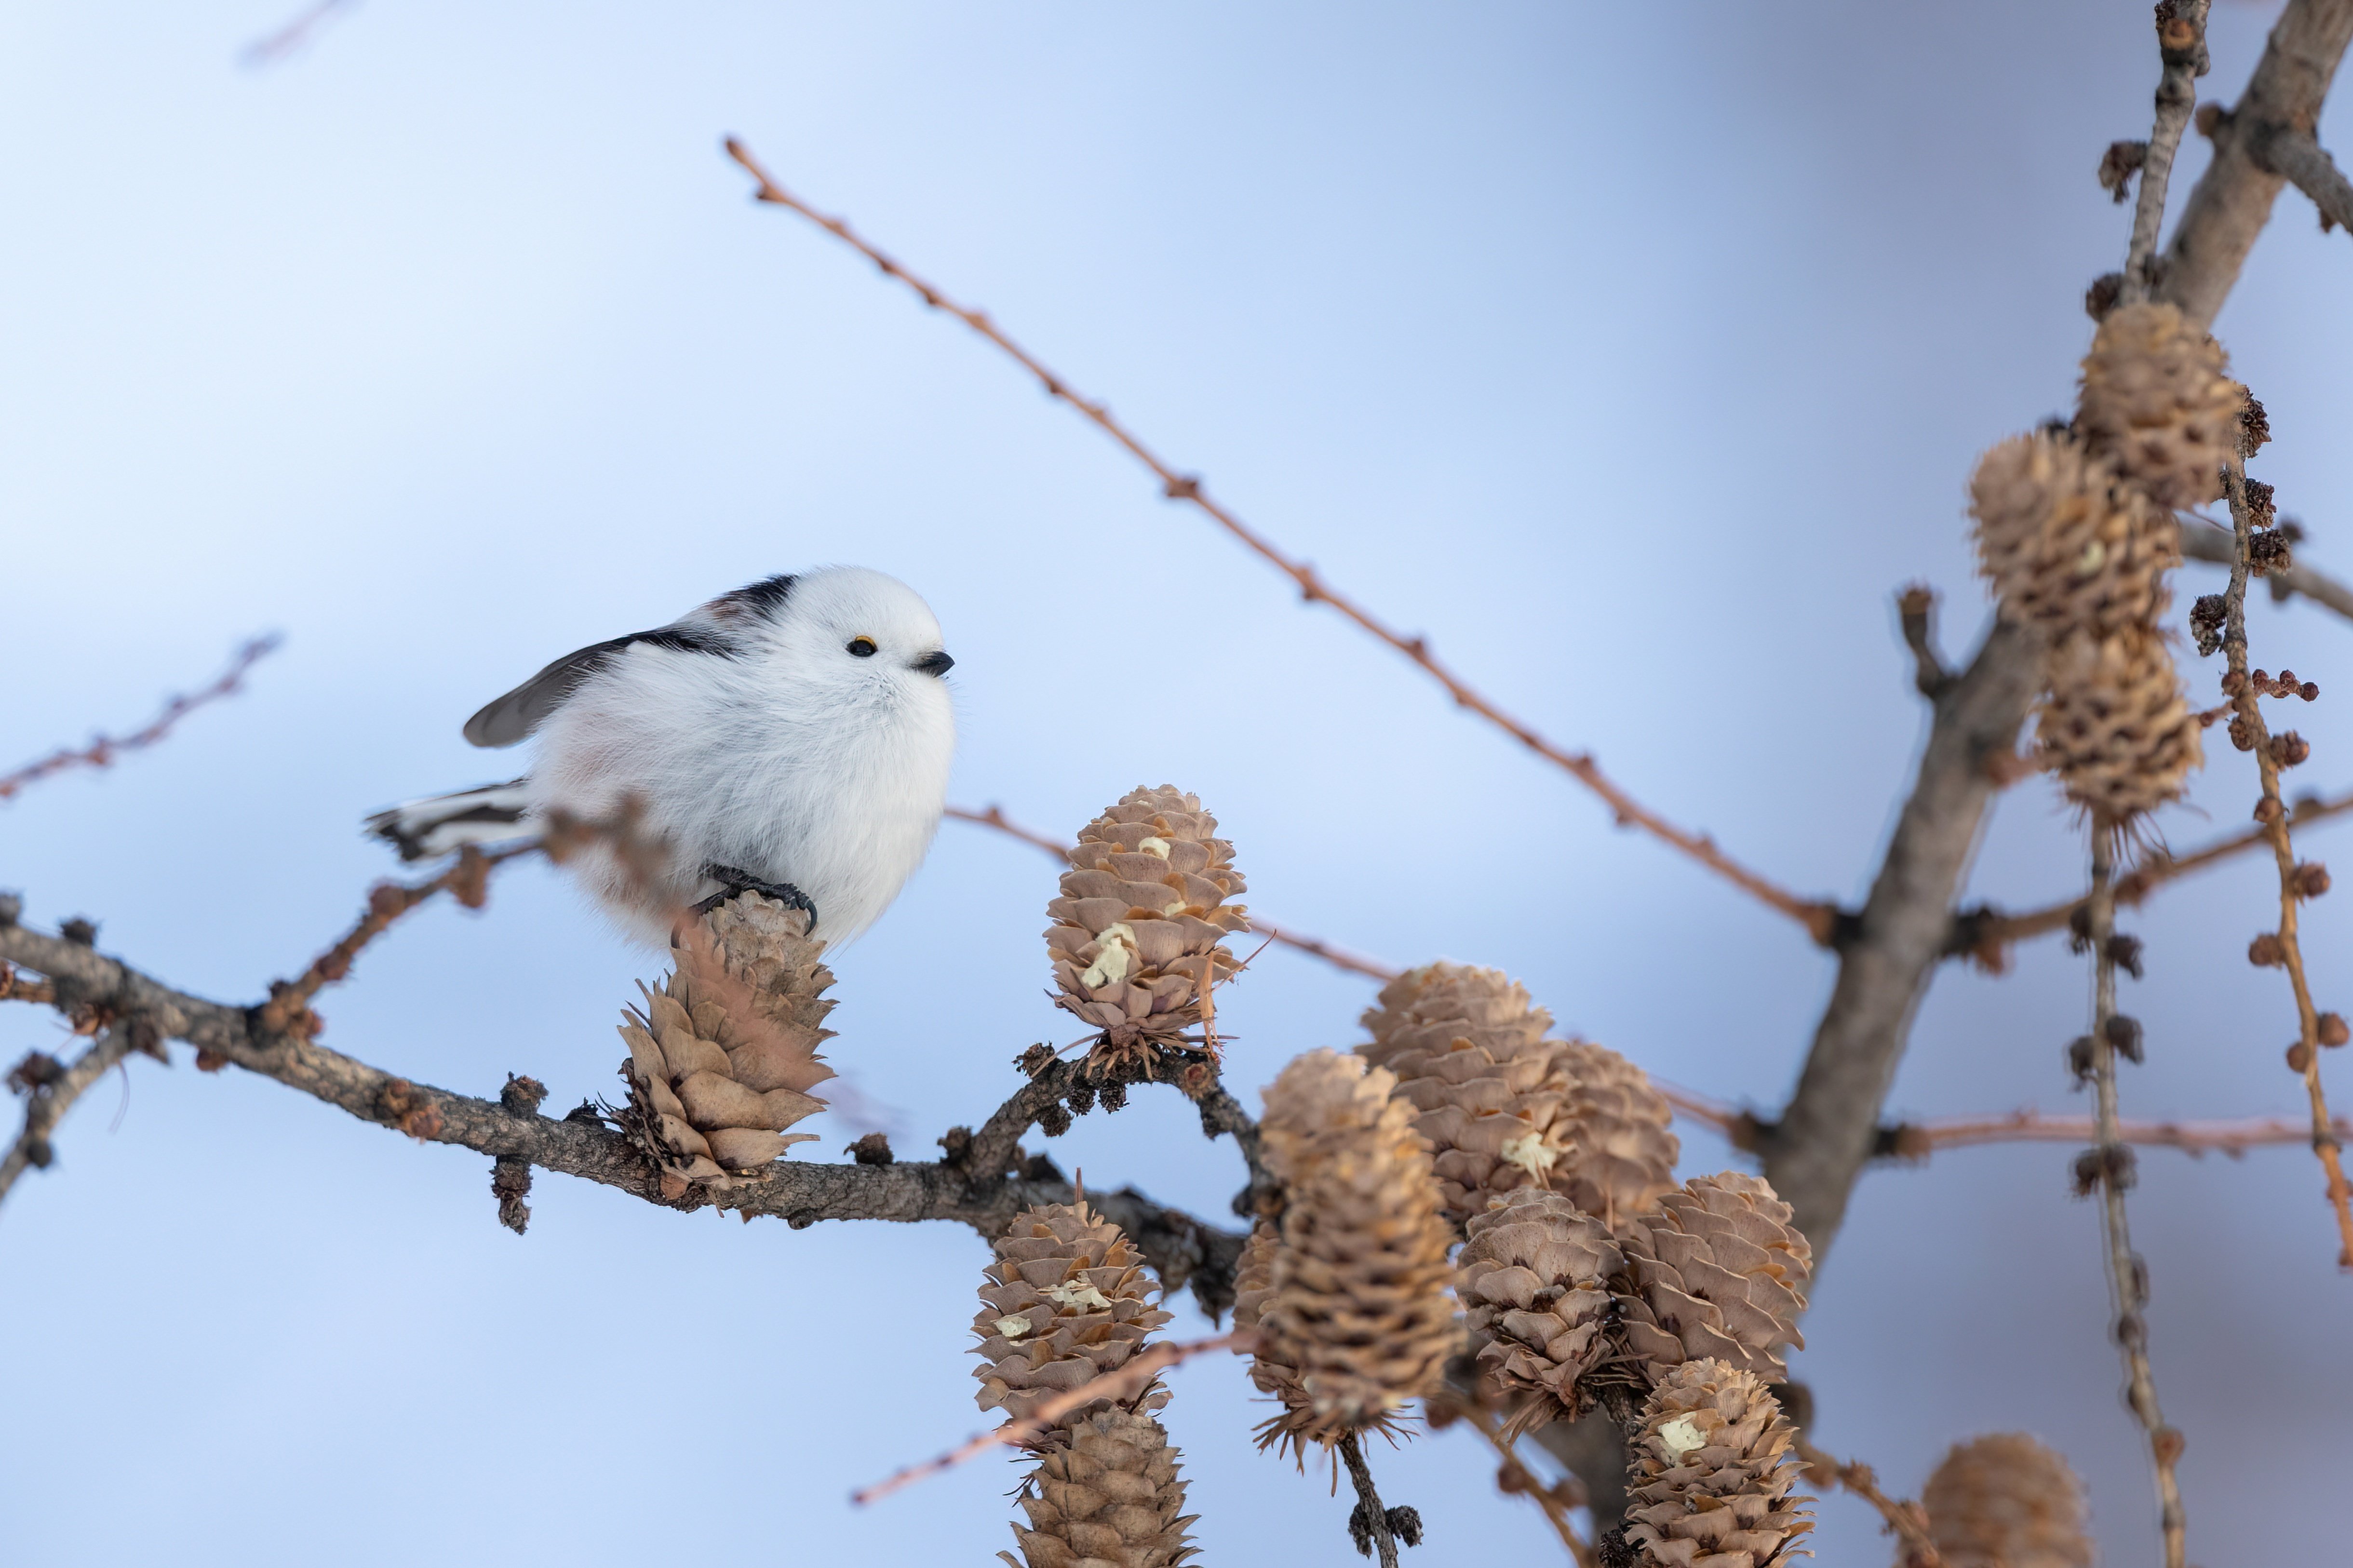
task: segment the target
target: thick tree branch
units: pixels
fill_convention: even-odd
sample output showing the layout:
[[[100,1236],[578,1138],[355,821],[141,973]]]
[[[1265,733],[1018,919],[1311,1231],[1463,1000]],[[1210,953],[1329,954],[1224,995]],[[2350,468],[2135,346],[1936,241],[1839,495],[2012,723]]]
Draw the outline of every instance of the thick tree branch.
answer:
[[[714,1206],[745,1215],[779,1216],[797,1229],[828,1219],[954,1220],[993,1238],[1027,1205],[1074,1199],[1071,1184],[1052,1173],[1010,1175],[964,1158],[881,1165],[781,1163],[717,1195],[696,1188],[676,1204],[664,1204],[656,1177],[624,1137],[592,1117],[552,1118],[403,1079],[265,1022],[266,1006],[233,1007],[176,990],[91,949],[16,925],[12,900],[0,903],[0,958],[47,975],[61,1009],[90,1007],[117,1018],[145,1018],[161,1037],[185,1040],[208,1058],[261,1074],[382,1127],[611,1186],[651,1203],[684,1209]],[[1219,1310],[1231,1299],[1231,1278],[1243,1239],[1128,1190],[1088,1193],[1089,1202],[1128,1232],[1172,1292],[1188,1282],[1207,1310]],[[1018,1110],[989,1123],[999,1133],[1022,1117]]]
[[[1969,666],[1934,699],[1931,730],[1915,782],[1863,909],[1839,942],[1839,973],[1796,1091],[1764,1151],[1766,1172],[1820,1257],[1834,1237],[1855,1179],[1873,1155],[1880,1110],[1901,1056],[1913,1011],[1947,945],[1952,904],[1988,806],[2012,765],[2016,739],[2039,687],[2042,650],[2032,631],[1999,618]]]
[[[2290,0],[2269,37],[2266,48],[2235,109],[2211,120],[2214,158],[2181,210],[2156,284],[2156,297],[2170,301],[2199,325],[2211,326],[2271,212],[2284,179],[2259,162],[2255,144],[2282,128],[2308,135],[2314,132],[2335,72],[2353,36],[2353,0]]]

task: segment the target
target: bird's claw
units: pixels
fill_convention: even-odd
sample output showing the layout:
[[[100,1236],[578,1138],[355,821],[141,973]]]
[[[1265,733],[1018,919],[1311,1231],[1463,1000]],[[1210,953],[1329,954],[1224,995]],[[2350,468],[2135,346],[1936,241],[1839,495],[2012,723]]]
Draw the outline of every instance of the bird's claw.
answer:
[[[702,875],[723,884],[722,890],[692,905],[693,913],[703,915],[746,891],[777,900],[789,908],[800,910],[807,915],[807,931],[813,932],[819,918],[814,900],[791,883],[765,881],[737,868],[711,862],[702,868]]]

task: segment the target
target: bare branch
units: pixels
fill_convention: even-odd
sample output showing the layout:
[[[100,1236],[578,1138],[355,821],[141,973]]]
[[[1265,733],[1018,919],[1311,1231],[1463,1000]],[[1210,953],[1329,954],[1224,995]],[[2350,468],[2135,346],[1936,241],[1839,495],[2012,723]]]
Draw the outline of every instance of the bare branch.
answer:
[[[2353,233],[2353,182],[2349,182],[2328,153],[2308,132],[2278,126],[2254,142],[2252,152],[2267,172],[2284,177],[2312,200],[2320,214],[2323,229],[2345,228]]]
[[[1947,949],[1947,956],[1972,956],[1988,959],[2010,943],[2068,928],[2088,907],[2088,900],[2079,898],[2012,916],[1987,908],[1957,917]],[[2115,883],[2115,900],[2119,908],[2137,907],[2154,890],[2174,880],[2269,844],[2268,830],[2261,827],[2228,837],[2181,857],[2156,851]],[[2353,791],[2330,798],[2306,796],[2292,808],[2288,820],[2301,829],[2353,810]]]
[[[1820,1255],[1829,1248],[1854,1182],[1873,1156],[1880,1110],[1901,1057],[1913,1012],[1948,942],[1951,906],[1989,805],[2009,773],[2018,734],[2040,685],[2042,650],[2033,632],[2011,622],[1997,620],[1969,667],[1935,697],[1932,725],[1915,779],[1862,910],[1839,937],[1839,973],[1796,1091],[1764,1150],[1766,1173]]]
[[[2349,619],[2353,619],[2353,588],[2296,560],[2283,569],[2274,564],[2267,569],[2265,579],[2277,597],[2302,595]],[[2179,534],[2184,557],[2229,567],[2235,556],[2233,538],[2230,530],[2213,527],[2193,514],[2182,519]]]
[[[1363,630],[1404,655],[1441,685],[1459,706],[1480,716],[1579,781],[1609,805],[1619,825],[1641,828],[1804,926],[1818,942],[1829,942],[1837,914],[1834,904],[1789,893],[1724,853],[1709,836],[1683,829],[1642,806],[1601,772],[1590,753],[1566,751],[1482,695],[1432,655],[1426,638],[1399,632],[1327,584],[1310,563],[1292,557],[1207,494],[1201,479],[1172,468],[1099,402],[1089,401],[1001,331],[985,312],[958,303],[857,234],[844,220],[819,212],[778,184],[741,142],[730,137],[724,150],[757,181],[756,200],[794,212],[834,236],[916,293],[926,305],[955,316],[1027,370],[1050,395],[1076,410],[1156,476],[1166,498],[1192,505],[1295,583],[1304,601],[1325,604]]]
[[[237,651],[227,670],[211,684],[196,691],[170,698],[161,713],[144,728],[122,737],[100,736],[84,749],[63,748],[0,777],[0,802],[6,802],[33,783],[74,767],[107,768],[126,752],[143,750],[164,739],[182,718],[197,709],[239,691],[245,673],[280,645],[280,639],[273,634],[250,639]]]
[[[1006,1423],[927,1461],[901,1469],[884,1480],[851,1492],[852,1502],[862,1507],[919,1480],[947,1470],[1001,1446],[1021,1447],[1041,1436],[1065,1415],[1102,1398],[1125,1403],[1144,1392],[1163,1370],[1198,1355],[1224,1348],[1246,1354],[1257,1346],[1256,1330],[1235,1330],[1224,1334],[1189,1342],[1163,1342],[1148,1346],[1117,1368],[1041,1401],[1026,1418]]]
[[[2320,1079],[2321,1022],[2310,992],[2299,934],[2300,902],[2327,889],[2325,871],[2316,886],[2295,857],[2288,813],[2281,796],[2279,774],[2284,764],[2300,758],[2284,758],[2268,731],[2259,701],[2265,689],[2250,671],[2244,611],[2245,595],[2252,574],[2255,517],[2248,500],[2242,457],[2224,471],[2225,493],[2234,522],[2234,557],[2225,601],[2225,625],[2221,646],[2229,667],[2221,687],[2237,710],[2230,731],[2234,746],[2253,752],[2262,791],[2254,813],[2262,834],[2274,850],[2279,882],[2279,920],[2272,945],[2289,979],[2299,1023],[2298,1043],[2288,1052],[2288,1066],[2304,1080],[2310,1109],[2310,1140],[2327,1180],[2326,1191],[2338,1231],[2340,1268],[2353,1269],[2353,1184],[2347,1180],[2337,1135]],[[2340,1018],[2337,1043],[2345,1037]]]
[[[2113,824],[2095,813],[2090,824],[2092,863],[2087,942],[2094,964],[2094,994],[2087,1073],[2094,1092],[2096,1141],[2075,1163],[2077,1195],[2099,1194],[2114,1320],[2112,1331],[2125,1363],[2126,1403],[2147,1436],[2159,1500],[2166,1568],[2186,1568],[2186,1520],[2176,1468],[2183,1445],[2181,1435],[2164,1422],[2147,1348],[2148,1270],[2133,1248],[2125,1194],[2135,1180],[2136,1164],[2120,1134],[2118,1072],[2119,1043],[2137,1037],[2137,1026],[2117,1016],[2111,854],[2116,836]]]
[[[1250,931],[1321,959],[1339,968],[1385,982],[1396,978],[1399,970],[1275,922],[1253,910],[1250,916]],[[997,804],[979,811],[950,805],[944,814],[949,818],[987,826],[1037,847],[1067,867],[1070,845],[1010,821]]]
[[[93,1044],[69,1066],[40,1051],[30,1052],[8,1075],[9,1088],[28,1100],[21,1131],[0,1160],[0,1202],[4,1200],[26,1168],[47,1168],[54,1157],[49,1135],[79,1097],[135,1048],[139,1032],[127,1021],[104,1029]]]
[[[591,1112],[555,1120],[520,1108],[403,1079],[328,1048],[291,1029],[273,1030],[263,1022],[266,1006],[235,1007],[178,991],[94,950],[18,926],[13,900],[0,900],[0,958],[47,975],[59,1008],[150,1020],[159,1039],[183,1039],[198,1047],[199,1059],[253,1070],[375,1124],[415,1137],[595,1182],[660,1205],[691,1210],[706,1206],[782,1218],[797,1229],[828,1219],[953,1220],[994,1238],[1028,1205],[1074,1200],[1071,1184],[1049,1172],[1013,1175],[955,1158],[885,1165],[780,1163],[718,1194],[695,1186],[674,1204],[662,1199],[659,1179],[627,1140]],[[1131,1235],[1170,1291],[1188,1283],[1206,1309],[1216,1310],[1229,1299],[1242,1239],[1128,1190],[1088,1193],[1088,1201]]]
[[[1841,1462],[1799,1436],[1793,1447],[1808,1472],[1824,1485],[1838,1485],[1873,1506],[1884,1521],[1884,1532],[1898,1536],[1907,1553],[1902,1568],[1944,1568],[1944,1562],[1928,1531],[1928,1517],[1917,1501],[1890,1499],[1879,1486],[1873,1467],[1859,1461]]]
[[[2283,127],[2307,133],[2314,130],[2337,68],[2353,36],[2353,0],[2288,0],[2243,94],[2230,113],[2202,117],[2201,128],[2213,138],[2214,158],[2181,210],[2155,285],[2156,297],[2176,304],[2198,325],[2210,326],[2230,292],[2276,200],[2284,178],[2257,163],[2253,145],[2266,128]]]

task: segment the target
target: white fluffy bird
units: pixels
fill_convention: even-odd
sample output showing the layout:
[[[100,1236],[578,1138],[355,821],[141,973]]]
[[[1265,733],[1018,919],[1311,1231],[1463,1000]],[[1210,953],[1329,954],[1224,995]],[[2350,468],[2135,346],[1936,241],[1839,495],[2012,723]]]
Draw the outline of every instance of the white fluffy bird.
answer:
[[[942,816],[955,731],[941,632],[929,605],[904,584],[871,569],[835,567],[770,578],[722,595],[667,626],[596,644],[558,660],[471,717],[463,733],[477,747],[506,747],[536,734],[539,752],[530,774],[508,784],[406,803],[368,819],[367,827],[412,860],[531,833],[552,811],[609,823],[635,803],[638,839],[660,845],[660,865],[651,877],[626,870],[609,848],[593,847],[567,862],[592,893],[632,934],[665,946],[678,909],[749,889],[809,910],[818,940],[835,945],[861,932],[888,907],[926,852]]]

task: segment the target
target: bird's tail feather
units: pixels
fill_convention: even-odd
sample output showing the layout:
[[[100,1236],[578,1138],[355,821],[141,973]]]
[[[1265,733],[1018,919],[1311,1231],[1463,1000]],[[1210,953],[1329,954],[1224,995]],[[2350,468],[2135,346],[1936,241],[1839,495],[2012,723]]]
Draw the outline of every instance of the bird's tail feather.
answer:
[[[527,809],[526,780],[518,781],[403,803],[365,819],[365,831],[396,846],[404,860],[413,861],[439,856],[465,846],[520,837]]]

